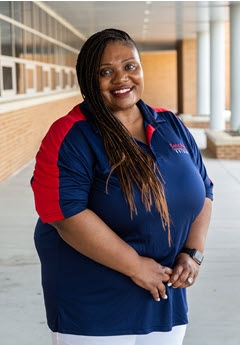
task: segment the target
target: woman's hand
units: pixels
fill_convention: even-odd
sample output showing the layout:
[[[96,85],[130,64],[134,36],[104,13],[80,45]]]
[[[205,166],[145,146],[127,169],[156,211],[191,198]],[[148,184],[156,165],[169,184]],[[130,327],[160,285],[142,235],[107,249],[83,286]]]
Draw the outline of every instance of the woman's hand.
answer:
[[[166,286],[165,288],[164,282],[168,282],[172,273],[172,269],[162,266],[154,260],[149,258],[140,256],[139,259],[139,264],[136,273],[130,277],[136,284],[150,292],[156,301],[160,301],[160,298],[167,299],[166,290]]]
[[[176,258],[175,265],[173,269],[173,272],[170,279],[168,283],[168,286],[172,286],[176,288],[184,288],[193,285],[198,275],[199,270],[200,266],[187,254],[183,253],[179,253],[177,257]]]

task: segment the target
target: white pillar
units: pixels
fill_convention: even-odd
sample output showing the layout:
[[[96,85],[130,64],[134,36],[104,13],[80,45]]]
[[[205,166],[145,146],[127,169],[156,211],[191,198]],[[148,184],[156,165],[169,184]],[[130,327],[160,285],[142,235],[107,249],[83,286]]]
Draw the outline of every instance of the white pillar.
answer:
[[[225,68],[225,25],[224,21],[220,20],[211,20],[210,23],[210,129],[215,130],[224,130],[225,128]]]
[[[209,31],[204,32],[198,32],[197,35],[197,113],[200,115],[210,115],[210,48]]]
[[[230,104],[231,110],[231,116],[230,127],[232,130],[236,130],[240,128],[240,40],[239,42],[240,34],[240,2],[232,3],[230,1],[230,88],[231,106]]]

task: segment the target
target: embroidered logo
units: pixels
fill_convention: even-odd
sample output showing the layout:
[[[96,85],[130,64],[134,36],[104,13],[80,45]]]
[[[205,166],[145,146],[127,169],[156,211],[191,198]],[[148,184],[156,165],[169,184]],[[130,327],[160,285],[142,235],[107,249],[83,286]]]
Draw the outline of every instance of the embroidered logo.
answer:
[[[177,153],[182,153],[189,154],[187,150],[186,146],[181,143],[177,144],[170,144],[171,148]]]

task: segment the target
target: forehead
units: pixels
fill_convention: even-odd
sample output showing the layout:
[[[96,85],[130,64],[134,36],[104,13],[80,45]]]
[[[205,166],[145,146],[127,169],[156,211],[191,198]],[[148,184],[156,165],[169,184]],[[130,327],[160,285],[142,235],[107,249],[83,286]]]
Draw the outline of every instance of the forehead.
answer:
[[[108,43],[103,52],[103,54],[101,59],[101,63],[106,62],[111,62],[112,60],[121,59],[127,59],[132,57],[132,58],[140,60],[139,59],[139,55],[137,50],[133,44],[127,42],[115,41],[116,42],[112,42]]]

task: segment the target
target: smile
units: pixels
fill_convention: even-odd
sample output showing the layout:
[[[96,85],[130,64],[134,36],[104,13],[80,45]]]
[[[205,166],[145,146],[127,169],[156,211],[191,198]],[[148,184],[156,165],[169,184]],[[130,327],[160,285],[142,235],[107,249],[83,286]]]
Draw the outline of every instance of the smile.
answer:
[[[133,88],[122,88],[124,89],[120,89],[112,91],[112,94],[117,96],[117,95],[121,96],[119,95],[123,95],[130,92],[132,89]]]

